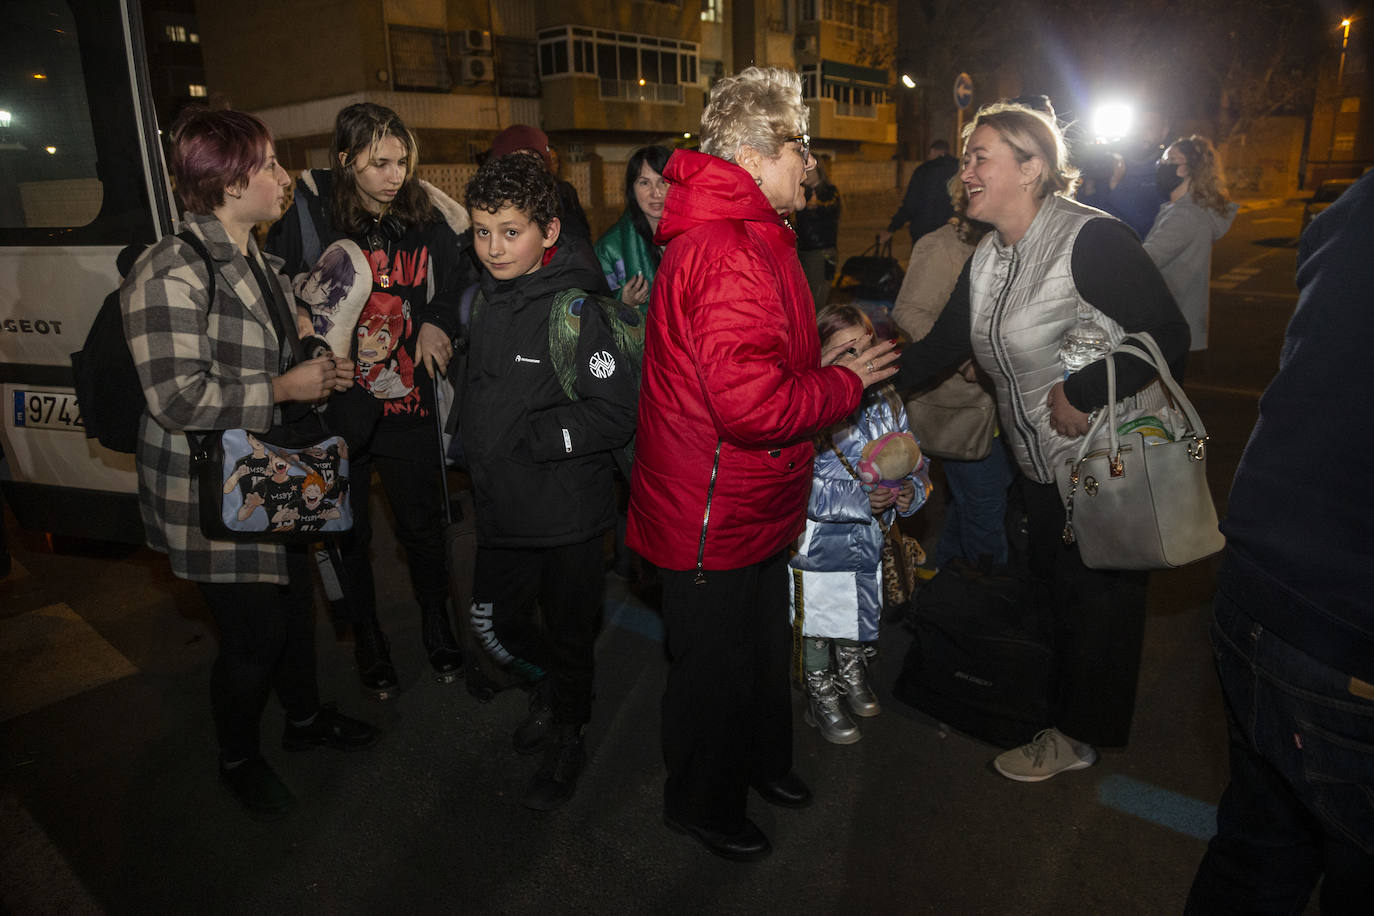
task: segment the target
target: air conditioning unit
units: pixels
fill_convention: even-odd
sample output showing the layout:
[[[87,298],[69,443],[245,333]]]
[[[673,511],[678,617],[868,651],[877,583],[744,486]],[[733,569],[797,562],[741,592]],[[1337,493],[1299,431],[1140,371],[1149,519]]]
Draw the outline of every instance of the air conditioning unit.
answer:
[[[457,40],[457,54],[465,56],[471,56],[490,55],[492,51],[492,37],[489,31],[477,29],[466,29],[453,33]]]
[[[494,58],[490,56],[467,56],[460,59],[459,78],[463,83],[486,83],[493,82],[495,73]]]
[[[794,41],[794,52],[799,53],[813,54],[817,53],[818,43],[817,35],[797,35]]]

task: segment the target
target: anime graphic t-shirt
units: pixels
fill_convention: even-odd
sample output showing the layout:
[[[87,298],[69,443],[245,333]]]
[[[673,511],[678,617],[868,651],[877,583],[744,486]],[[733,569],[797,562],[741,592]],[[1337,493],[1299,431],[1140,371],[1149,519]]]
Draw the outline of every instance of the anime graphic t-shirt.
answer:
[[[381,242],[377,246],[365,248],[364,255],[372,273],[372,291],[359,316],[355,332],[355,383],[382,402],[382,417],[428,416],[416,381],[414,355],[418,326],[413,311],[426,300],[430,263],[428,247],[422,244],[407,248]]]

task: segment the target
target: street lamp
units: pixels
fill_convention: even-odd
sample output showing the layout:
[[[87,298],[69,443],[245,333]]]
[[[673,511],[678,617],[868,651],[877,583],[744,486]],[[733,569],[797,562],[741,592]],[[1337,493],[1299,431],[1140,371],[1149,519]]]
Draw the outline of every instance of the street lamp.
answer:
[[[1337,121],[1340,113],[1342,102],[1342,94],[1343,72],[1352,20],[1348,18],[1343,18],[1338,26],[1343,32],[1337,76],[1335,86],[1331,128],[1328,149],[1326,178],[1331,177],[1333,159],[1334,155],[1334,144],[1337,128]]]

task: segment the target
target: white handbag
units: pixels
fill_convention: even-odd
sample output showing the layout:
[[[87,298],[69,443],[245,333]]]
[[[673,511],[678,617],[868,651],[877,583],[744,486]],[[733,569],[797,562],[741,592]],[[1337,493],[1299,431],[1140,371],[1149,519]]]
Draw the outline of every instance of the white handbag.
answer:
[[[1153,443],[1138,431],[1119,434],[1114,360],[1107,358],[1108,403],[1097,413],[1076,458],[1056,469],[1056,481],[1065,506],[1064,542],[1077,544],[1084,565],[1097,569],[1153,570],[1179,567],[1218,553],[1224,545],[1206,476],[1207,433],[1198,413],[1172,375],[1162,353],[1150,335],[1137,332],[1131,336],[1146,348],[1121,345],[1112,352],[1129,354],[1152,364],[1185,420],[1186,429],[1175,431],[1174,441]],[[1105,422],[1106,435],[1098,435]]]

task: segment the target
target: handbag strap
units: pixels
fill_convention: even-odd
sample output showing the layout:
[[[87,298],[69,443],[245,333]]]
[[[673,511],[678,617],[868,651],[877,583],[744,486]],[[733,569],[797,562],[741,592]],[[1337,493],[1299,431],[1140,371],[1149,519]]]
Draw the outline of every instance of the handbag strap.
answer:
[[[1108,401],[1105,408],[1096,412],[1089,429],[1084,437],[1070,475],[1068,495],[1065,499],[1065,522],[1061,537],[1065,544],[1073,544],[1075,540],[1073,529],[1074,502],[1079,483],[1082,464],[1103,422],[1108,423],[1110,441],[1109,464],[1111,477],[1120,477],[1123,472],[1117,420],[1116,377],[1115,361],[1112,356],[1119,353],[1135,357],[1153,366],[1157,371],[1164,388],[1173,398],[1188,425],[1180,439],[1188,436],[1193,440],[1188,446],[1188,455],[1192,461],[1202,461],[1205,457],[1208,434],[1198,412],[1174,377],[1162,352],[1150,334],[1146,332],[1138,332],[1129,336],[1141,343],[1144,349],[1128,344],[1118,345],[1106,358],[1108,389]]]
[[[1135,357],[1150,365],[1156,370],[1165,389],[1171,395],[1188,424],[1185,434],[1195,440],[1195,449],[1201,453],[1208,438],[1206,428],[1196,409],[1174,377],[1162,352],[1150,334],[1146,332],[1137,332],[1129,335],[1144,346],[1144,350],[1129,344],[1118,345],[1106,358],[1108,389],[1108,400],[1105,407],[1097,412],[1079,450],[1076,463],[1081,462],[1092,446],[1093,441],[1103,422],[1107,422],[1112,456],[1118,456],[1120,449],[1117,416],[1116,377],[1114,354],[1123,354]]]
[[[832,444],[831,448],[843,466],[855,480],[863,480],[845,456],[836,445]],[[875,521],[883,533],[885,538],[891,538],[891,526],[885,525],[880,517],[873,516]]]

